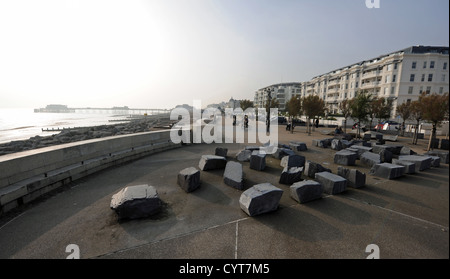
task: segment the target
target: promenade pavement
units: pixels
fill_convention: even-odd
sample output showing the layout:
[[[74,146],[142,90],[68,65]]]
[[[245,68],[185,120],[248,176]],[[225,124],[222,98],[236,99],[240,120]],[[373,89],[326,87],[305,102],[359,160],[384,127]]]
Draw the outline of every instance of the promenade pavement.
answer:
[[[110,168],[76,181],[52,194],[3,217],[0,224],[0,258],[66,258],[69,254],[65,248],[70,244],[79,245],[81,258],[153,258],[260,259],[301,258],[332,259],[340,258],[363,259],[370,255],[365,248],[372,243],[379,247],[381,258],[449,258],[449,164],[392,180],[388,180],[369,175],[369,168],[362,166],[358,160],[354,167],[367,175],[366,186],[358,189],[350,188],[338,195],[323,195],[322,199],[300,205],[289,196],[289,186],[278,183],[282,168],[279,160],[268,156],[266,169],[262,171],[251,170],[247,161],[243,163],[245,178],[245,189],[259,183],[269,182],[284,191],[277,211],[249,218],[239,207],[239,198],[242,192],[223,183],[223,170],[201,171],[201,186],[193,192],[185,193],[177,184],[177,174],[182,169],[193,166],[197,167],[202,154],[214,154],[215,147],[228,147],[228,160],[235,160],[234,155],[248,144],[215,144],[194,144],[148,156],[138,160]],[[118,221],[115,212],[109,208],[112,195],[124,187],[141,184],[154,185],[163,203],[163,210],[153,217],[139,220]],[[305,127],[297,127],[292,135],[279,126],[279,143],[287,143],[292,140],[306,142],[308,151],[298,152],[309,160],[319,163],[337,173],[337,165],[332,162],[336,151],[311,146],[312,139],[328,138],[321,133],[331,128],[319,128],[310,135],[305,134]],[[399,137],[399,143],[407,145],[420,154],[425,152],[426,140],[420,140],[418,146],[409,144],[411,139]]]

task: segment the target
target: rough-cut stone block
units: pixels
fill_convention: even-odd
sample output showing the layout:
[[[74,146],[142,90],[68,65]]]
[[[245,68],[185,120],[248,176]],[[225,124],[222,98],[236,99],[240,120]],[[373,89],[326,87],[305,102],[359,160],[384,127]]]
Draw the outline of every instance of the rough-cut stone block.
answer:
[[[381,155],[370,152],[366,152],[362,154],[361,153],[360,159],[361,163],[366,166],[371,167],[376,164],[377,164],[381,163],[380,156]]]
[[[274,211],[278,208],[279,204],[283,191],[269,183],[261,183],[263,184],[258,184],[248,189],[241,194],[239,201],[241,209],[250,216],[255,216],[257,215]]]
[[[398,159],[400,160],[414,163],[416,166],[416,172],[421,171],[423,171],[430,168],[431,166],[431,164],[432,158],[427,156],[411,155],[400,155]]]
[[[334,150],[340,151],[341,150],[345,147],[344,146],[341,140],[337,139],[333,139],[331,142],[331,149]]]
[[[215,150],[215,155],[218,156],[226,157],[227,156],[228,148],[218,147]]]
[[[383,149],[378,153],[380,156],[380,162],[383,163],[391,163],[393,155],[391,151],[387,149]]]
[[[224,177],[224,183],[227,185],[237,189],[242,190],[244,186],[244,176],[243,171],[242,164],[233,161],[229,161],[226,165],[223,177]]]
[[[303,167],[289,167],[285,166],[283,170],[280,177],[279,182],[280,184],[291,185],[296,182],[298,182],[302,180]]]
[[[307,161],[305,164],[305,170],[304,168],[305,174],[305,175],[311,178],[314,178],[316,173],[321,172],[330,172],[331,174],[331,170],[327,168],[326,168],[319,164],[311,161]]]
[[[424,155],[433,156],[439,156],[441,160],[440,162],[444,164],[449,164],[449,153],[448,151],[432,150],[434,151],[429,151]]]
[[[341,150],[334,155],[334,163],[342,165],[350,166],[355,165],[355,164],[357,157],[357,153],[346,150]]]
[[[347,180],[344,178],[338,175],[333,174],[328,172],[320,172],[315,174],[315,180],[319,182],[323,186],[324,190],[325,193],[334,195],[342,192],[346,190],[347,184]]]
[[[260,147],[258,146],[247,146],[246,145],[245,150],[249,150],[253,152],[253,151],[258,150],[260,150]]]
[[[392,164],[404,166],[405,168],[405,174],[412,174],[416,173],[416,165],[414,163],[410,162],[404,161],[397,159],[393,158],[395,159],[392,159]]]
[[[378,164],[375,164],[371,169],[369,173],[372,175],[380,177],[387,179],[394,179],[403,176],[405,173],[406,167],[401,165],[396,165],[388,163],[382,163]]]
[[[274,152],[272,153],[272,157],[273,157],[280,160],[285,156],[291,155],[295,155],[295,152],[292,150],[284,148],[279,148]]]
[[[364,186],[366,183],[366,174],[361,172],[358,170],[354,169],[350,169],[339,166],[338,169],[338,175],[348,180],[348,186],[355,188],[359,188]]]
[[[383,134],[383,138],[385,141],[389,141],[396,142],[398,138],[398,135],[389,135],[385,134],[384,136]]]
[[[366,141],[370,141],[371,139],[371,134],[369,133],[367,133],[363,135],[363,140]]]
[[[403,146],[400,151],[400,154],[398,155],[413,155],[418,154],[412,150],[407,146]]]
[[[252,152],[250,160],[250,168],[256,170],[260,171],[264,170],[264,169],[266,165],[266,153],[258,151],[257,152],[256,150]]]
[[[330,146],[333,139],[334,138],[330,138],[326,139],[313,139],[312,142],[313,146],[322,147],[322,148],[326,148]]]
[[[365,152],[370,152],[372,151],[372,147],[365,146],[359,145],[357,145],[362,143],[358,143],[356,146],[355,144],[351,146],[351,148],[360,150],[360,155]]]
[[[425,155],[426,156],[432,157],[431,158],[431,167],[440,167],[440,158],[439,156]]]
[[[111,201],[110,206],[117,214],[120,219],[134,219],[147,217],[155,214],[160,211],[162,204],[155,187],[144,184],[145,185],[129,186],[122,189],[117,193],[113,195]]]
[[[213,155],[202,155],[202,156],[199,162],[199,168],[204,171],[208,170],[221,169],[225,168],[227,161],[225,157]]]
[[[307,150],[307,146],[306,143],[296,141],[292,141],[288,144],[290,145],[292,150],[299,151],[305,151]]]
[[[184,191],[188,193],[193,191],[199,187],[200,185],[200,171],[193,167],[189,167],[184,169],[179,172],[177,179],[178,184]]]
[[[298,155],[287,155],[289,156],[285,156],[281,159],[280,164],[281,167],[285,167],[287,166],[288,168],[293,167],[304,167],[305,163],[306,160],[304,156]]]
[[[250,160],[252,152],[251,150],[243,150],[239,151],[236,155],[236,159],[241,162],[251,161]]]
[[[323,193],[323,186],[318,182],[311,180],[306,180],[304,181],[298,182],[293,184],[290,188],[290,196],[295,200],[300,203],[304,203],[321,198]]]
[[[378,142],[379,141],[383,140],[383,134],[375,134],[375,138]]]

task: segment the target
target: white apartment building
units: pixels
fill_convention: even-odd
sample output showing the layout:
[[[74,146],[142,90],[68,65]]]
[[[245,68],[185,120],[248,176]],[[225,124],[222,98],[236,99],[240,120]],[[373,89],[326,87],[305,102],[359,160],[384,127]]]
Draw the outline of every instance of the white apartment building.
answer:
[[[271,94],[272,98],[276,98],[279,103],[279,110],[286,110],[286,102],[289,101],[292,96],[301,96],[301,86],[302,86],[300,82],[291,82],[289,83],[284,83],[274,84],[260,89],[255,92],[254,103],[255,107],[260,108],[264,108],[266,103],[268,100],[268,90],[271,90]]]
[[[449,91],[449,47],[423,46],[413,46],[405,49],[353,64],[313,78],[309,81],[303,83],[302,96],[317,95],[325,100],[330,113],[340,113],[338,106],[341,101],[355,97],[355,93],[359,90],[370,93],[374,96],[393,99],[393,110],[390,117],[395,117],[397,105],[416,100],[422,92],[442,94]]]
[[[295,83],[277,84],[260,89],[255,94],[254,104],[262,108],[267,100],[266,88],[274,88],[277,93],[271,94],[276,96],[280,102],[280,110],[285,109],[285,104],[292,95],[290,90],[295,89],[295,95],[299,92],[301,97],[316,95],[325,100],[329,113],[339,113],[339,103],[346,99],[352,99],[359,90],[371,93],[373,96],[389,98],[393,100],[393,110],[390,118],[396,117],[396,107],[402,103],[417,100],[422,92],[442,94],[449,91],[449,47],[427,46],[412,46],[407,48],[371,59],[352,64],[315,77],[308,81]]]

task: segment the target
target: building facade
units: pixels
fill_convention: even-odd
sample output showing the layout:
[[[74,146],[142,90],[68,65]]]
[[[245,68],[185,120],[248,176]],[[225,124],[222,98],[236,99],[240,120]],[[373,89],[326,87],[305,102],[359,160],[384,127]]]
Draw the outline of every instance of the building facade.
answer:
[[[270,90],[272,99],[276,98],[279,103],[279,110],[286,110],[286,104],[292,96],[301,96],[301,88],[302,84],[299,82],[291,82],[289,83],[284,83],[274,84],[260,89],[255,92],[254,103],[255,107],[260,108],[264,108],[269,98],[268,93]]]
[[[417,100],[422,92],[442,94],[449,92],[449,47],[427,46],[414,46],[371,59],[352,64],[315,77],[308,81],[296,84],[300,86],[300,96],[317,95],[325,101],[329,114],[340,113],[339,103],[346,99],[351,99],[360,91],[367,92],[376,97],[388,98],[393,100],[393,109],[391,113],[391,118],[395,117],[397,106],[403,103]],[[255,105],[264,102],[264,88],[255,92]],[[285,96],[285,101],[289,100],[290,96]],[[280,102],[280,109],[284,109]]]

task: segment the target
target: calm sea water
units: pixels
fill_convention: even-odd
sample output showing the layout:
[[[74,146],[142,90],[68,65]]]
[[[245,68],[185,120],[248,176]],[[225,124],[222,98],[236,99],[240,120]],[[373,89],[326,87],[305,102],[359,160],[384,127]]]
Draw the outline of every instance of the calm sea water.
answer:
[[[42,132],[42,129],[48,128],[79,127],[85,127],[109,124],[113,124],[117,122],[109,122],[109,120],[117,120],[126,118],[128,116],[115,114],[111,111],[106,111],[102,113],[34,113],[34,109],[20,109],[0,108],[0,143],[4,143],[16,140],[23,140],[37,135],[44,136],[48,136],[59,132]]]

